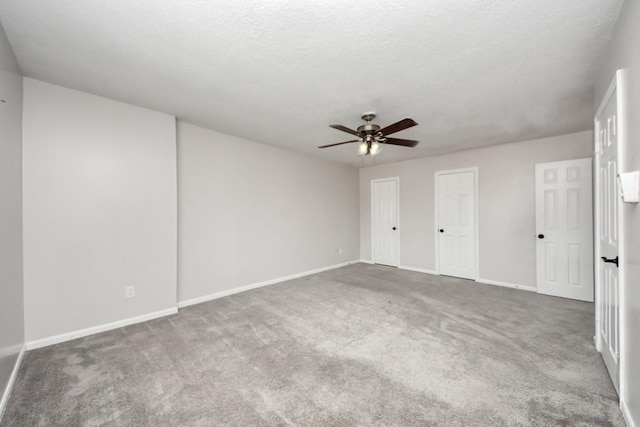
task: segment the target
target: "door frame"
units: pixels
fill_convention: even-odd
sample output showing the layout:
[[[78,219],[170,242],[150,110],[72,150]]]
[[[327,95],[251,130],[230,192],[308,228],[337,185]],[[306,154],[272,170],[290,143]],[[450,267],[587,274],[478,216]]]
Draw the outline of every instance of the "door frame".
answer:
[[[440,275],[438,232],[439,225],[438,220],[439,211],[438,198],[438,180],[441,175],[469,172],[473,172],[474,176],[474,235],[475,240],[474,257],[475,266],[472,280],[479,280],[479,167],[462,168],[449,170],[436,171],[434,175],[434,222],[435,262],[435,270],[436,274]]]
[[[400,179],[397,175],[396,177],[380,178],[371,180],[370,189],[371,223],[370,230],[371,252],[371,260],[372,264],[375,264],[374,250],[375,252],[374,243],[374,205],[373,201],[374,193],[373,188],[376,183],[391,181],[396,181],[396,202],[397,230],[395,244],[396,242],[397,265],[394,267],[398,267],[401,265],[400,260],[400,233],[401,229],[400,224],[400,205],[399,201],[400,197]]]
[[[600,150],[599,127],[596,119],[601,115],[614,92],[616,93],[617,127],[618,142],[616,151],[618,168],[618,175],[624,168],[624,146],[627,142],[627,119],[628,115],[627,102],[627,80],[624,70],[618,69],[605,94],[594,117],[594,238],[595,321],[595,346],[598,351],[602,353],[600,330],[600,306],[601,282],[600,277],[601,269],[600,258],[601,254],[600,239],[601,214],[600,169]],[[619,295],[619,338],[619,353],[618,357],[620,402],[625,401],[626,393],[626,364],[623,356],[626,346],[625,337],[626,325],[623,307],[625,299],[626,280],[625,273],[625,252],[624,248],[625,237],[622,200],[617,196],[618,207],[617,211],[618,231],[618,256],[621,261],[618,266]]]

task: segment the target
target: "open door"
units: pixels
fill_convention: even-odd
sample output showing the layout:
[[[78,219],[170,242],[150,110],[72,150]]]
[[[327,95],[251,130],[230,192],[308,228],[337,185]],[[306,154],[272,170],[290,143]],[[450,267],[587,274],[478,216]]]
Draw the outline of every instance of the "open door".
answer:
[[[595,116],[596,202],[596,251],[595,255],[596,271],[596,345],[602,356],[615,388],[620,393],[621,338],[622,320],[620,316],[620,310],[623,273],[619,261],[622,256],[622,230],[623,226],[617,177],[622,154],[620,140],[624,125],[621,120],[620,88],[622,73],[618,71]]]

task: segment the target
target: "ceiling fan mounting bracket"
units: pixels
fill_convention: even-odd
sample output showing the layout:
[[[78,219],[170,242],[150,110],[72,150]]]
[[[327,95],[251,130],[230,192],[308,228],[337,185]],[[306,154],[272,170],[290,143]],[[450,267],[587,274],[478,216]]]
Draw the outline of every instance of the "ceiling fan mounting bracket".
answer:
[[[364,121],[369,122],[371,122],[376,116],[375,112],[365,112],[361,117]]]

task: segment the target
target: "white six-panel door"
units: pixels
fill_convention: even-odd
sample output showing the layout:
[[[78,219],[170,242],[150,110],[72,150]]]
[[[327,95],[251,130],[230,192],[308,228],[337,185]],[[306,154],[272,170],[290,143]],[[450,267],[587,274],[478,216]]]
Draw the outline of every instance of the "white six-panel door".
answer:
[[[385,180],[372,180],[372,261],[377,264],[382,264],[397,267],[399,263],[398,255],[399,249],[398,226],[399,226],[398,215],[398,194],[399,180],[396,178]]]
[[[477,279],[476,195],[477,191],[477,169],[457,171],[445,171],[436,173],[437,229],[437,240],[438,270],[439,274],[471,279]]]
[[[597,172],[596,183],[599,204],[598,208],[597,235],[599,246],[596,272],[598,276],[598,299],[597,308],[599,347],[604,361],[615,388],[619,390],[620,371],[619,366],[620,344],[620,287],[618,263],[620,233],[619,214],[619,201],[617,180],[618,166],[617,91],[613,90],[595,118],[596,130],[596,158]]]
[[[592,164],[591,159],[574,160],[539,164],[535,166],[536,200],[536,214],[537,292],[544,294],[586,301],[593,301],[594,295],[593,266],[592,177]]]

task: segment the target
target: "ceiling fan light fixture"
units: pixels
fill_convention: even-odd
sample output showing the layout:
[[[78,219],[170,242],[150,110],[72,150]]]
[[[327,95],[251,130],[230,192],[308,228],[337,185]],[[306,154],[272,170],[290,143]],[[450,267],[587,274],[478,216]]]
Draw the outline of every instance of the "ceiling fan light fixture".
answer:
[[[364,156],[368,154],[368,146],[366,142],[365,141],[361,141],[359,144],[358,149],[358,155],[360,156]]]
[[[370,152],[371,155],[374,156],[378,154],[381,150],[381,148],[380,144],[374,141],[371,145]]]

